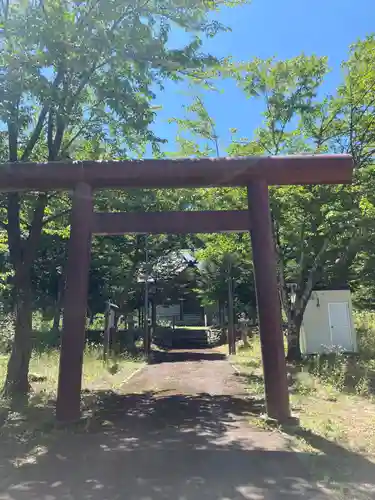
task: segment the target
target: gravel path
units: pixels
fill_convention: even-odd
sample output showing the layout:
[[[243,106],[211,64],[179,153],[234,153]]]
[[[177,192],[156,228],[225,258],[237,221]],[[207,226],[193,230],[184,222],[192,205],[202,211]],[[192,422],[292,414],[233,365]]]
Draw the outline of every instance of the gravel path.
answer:
[[[0,500],[222,500],[300,499],[315,500],[329,498],[310,481],[308,469],[318,459],[307,454],[292,452],[280,433],[263,431],[249,424],[249,413],[261,410],[246,395],[245,387],[224,356],[214,351],[191,351],[158,354],[155,364],[148,366],[125,384],[120,394],[103,395],[96,417],[89,429],[76,433],[61,431],[43,447],[43,444],[9,475],[9,466],[3,467],[3,479],[0,494]]]

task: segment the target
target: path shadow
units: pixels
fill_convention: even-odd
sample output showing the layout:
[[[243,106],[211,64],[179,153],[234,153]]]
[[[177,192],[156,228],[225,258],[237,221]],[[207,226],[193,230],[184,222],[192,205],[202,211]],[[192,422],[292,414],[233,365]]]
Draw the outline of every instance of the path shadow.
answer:
[[[206,349],[206,351],[194,350],[187,350],[155,351],[153,352],[152,361],[154,364],[167,363],[201,361],[214,361],[225,360],[226,356],[225,354],[213,351],[210,351]]]
[[[163,392],[121,395],[114,393],[97,392],[97,408],[94,417],[75,430],[55,430],[48,433],[41,431],[24,443],[21,435],[13,440],[13,447],[2,447],[2,457],[0,469],[0,498],[10,500],[209,500],[279,499],[284,500],[299,499],[316,500],[326,498],[316,485],[330,474],[330,480],[349,495],[341,498],[360,499],[373,498],[371,488],[375,488],[375,466],[365,459],[315,435],[307,436],[324,455],[309,453],[295,453],[285,447],[263,446],[276,438],[271,434],[245,427],[245,434],[236,434],[236,422],[257,415],[263,411],[263,402],[238,397],[201,394],[192,396],[180,395],[167,395]],[[327,469],[328,460],[333,457],[339,465],[343,457],[351,467],[351,477],[345,477],[340,473]],[[299,429],[291,428],[285,432],[298,433]],[[308,472],[313,467],[314,475]]]
[[[281,429],[288,435],[300,438],[305,443],[319,451],[320,455],[312,455],[306,463],[313,475],[326,484],[334,483],[340,486],[339,488],[341,495],[339,498],[357,499],[362,500],[369,499],[375,499],[375,463],[369,460],[362,455],[352,452],[336,443],[316,434],[309,430],[298,426],[286,426]],[[301,460],[306,460],[305,454],[301,454]]]
[[[153,338],[153,342],[157,347],[166,351],[173,350],[182,350],[182,351],[191,349],[192,350],[206,350],[216,346],[216,344],[213,344],[206,341],[197,341],[199,342],[181,340],[183,341],[174,340],[173,342],[166,342],[161,339]]]

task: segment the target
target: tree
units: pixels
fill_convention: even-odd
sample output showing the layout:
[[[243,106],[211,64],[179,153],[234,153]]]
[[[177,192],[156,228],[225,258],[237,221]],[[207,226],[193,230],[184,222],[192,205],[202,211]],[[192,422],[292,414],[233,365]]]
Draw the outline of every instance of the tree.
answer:
[[[358,176],[354,186],[290,186],[271,189],[271,204],[275,246],[278,262],[278,281],[284,312],[288,322],[288,359],[299,359],[301,355],[299,341],[300,329],[304,312],[314,286],[321,285],[331,286],[345,283],[351,279],[350,270],[362,245],[369,227],[363,216],[364,201],[362,185]],[[357,94],[355,120],[353,116],[353,92],[344,91],[352,80],[349,72],[348,80],[335,97],[318,98],[318,92],[328,68],[326,58],[301,56],[285,61],[255,59],[248,63],[236,64],[226,60],[224,66],[209,73],[211,77],[223,75],[235,78],[247,97],[264,99],[263,125],[254,132],[254,138],[234,138],[229,150],[230,155],[292,154],[296,153],[347,152],[353,147],[357,148],[356,158],[361,158],[361,166],[368,156],[369,146],[354,142],[350,131],[354,123],[358,124],[364,111],[360,103],[364,101]],[[221,206],[246,207],[245,193],[237,189],[220,190],[212,191],[215,201]],[[291,283],[295,284],[295,300],[291,300]],[[368,125],[368,117],[362,121]],[[368,55],[360,59],[369,59]]]
[[[139,0],[124,2],[119,0],[76,2],[65,0],[52,0],[19,2],[2,0],[0,6],[2,52],[0,58],[0,118],[7,130],[7,147],[1,147],[2,161],[53,161],[67,159],[73,151],[75,158],[84,157],[88,150],[103,157],[125,158],[131,155],[142,155],[146,144],[151,143],[156,151],[159,140],[148,128],[154,117],[152,84],[162,85],[165,78],[179,79],[214,61],[200,51],[202,35],[212,36],[223,28],[219,23],[208,21],[207,14],[224,3],[219,0],[205,3],[198,0],[188,0],[181,9],[175,0]],[[2,227],[7,231],[10,261],[14,272],[13,287],[16,304],[15,336],[4,389],[9,396],[18,393],[25,394],[28,390],[28,367],[31,351],[30,333],[32,325],[32,273],[33,263],[44,227],[68,208],[68,197],[54,194],[40,193],[29,195],[13,193],[3,197]],[[173,25],[193,34],[188,44],[181,49],[169,49],[169,35]]]
[[[361,223],[357,186],[289,186],[271,190],[271,202],[275,247],[278,260],[278,279],[283,308],[288,322],[288,360],[297,360],[301,358],[299,337],[304,312],[314,286],[321,282],[332,285],[337,280],[347,281],[347,271],[356,254]],[[255,61],[238,69],[236,74],[239,84],[250,97],[261,97],[265,100],[264,124],[256,133],[256,139],[243,144],[233,144],[231,154],[278,154],[334,151],[338,137],[342,137],[343,129],[340,119],[342,112],[341,104],[332,99],[317,100],[317,92],[327,71],[326,58],[300,56],[286,61]],[[291,301],[291,286],[293,282],[295,295]]]
[[[352,267],[351,283],[357,305],[373,309],[374,275],[373,271],[375,259],[374,247],[375,223],[375,185],[374,180],[375,130],[375,36],[371,35],[357,42],[351,46],[349,59],[343,65],[345,72],[345,79],[338,92],[340,100],[341,112],[339,126],[343,132],[340,137],[340,146],[349,151],[354,157],[357,169],[356,178],[360,195],[359,205],[362,219],[362,237]]]
[[[234,283],[234,304],[237,311],[244,310],[254,310],[255,304],[254,281],[250,249],[249,235],[220,233],[222,234],[198,235],[196,242],[196,256],[199,263],[197,277],[197,292],[203,306],[218,303],[221,312],[228,300],[228,260],[231,260],[231,272]],[[176,140],[179,147],[174,156],[185,157],[220,156],[219,137],[217,133],[215,121],[209,114],[205,106],[203,98],[196,95],[190,105],[182,106],[186,116],[182,118],[173,118],[168,121],[178,126]],[[245,190],[240,188],[213,188],[209,189],[201,189],[189,190],[189,209],[209,210],[242,209],[246,207],[247,200]]]
[[[351,46],[349,59],[342,65],[345,72],[345,80],[338,90],[338,103],[341,111],[339,124],[341,131],[338,137],[342,149],[349,151],[353,155],[357,168],[362,168],[373,162],[375,151],[375,74],[374,70],[375,56],[375,35],[371,35]]]
[[[218,304],[221,317],[225,305],[228,304],[228,279],[232,279],[233,285],[233,299],[234,309],[236,313],[245,312],[252,316],[256,308],[255,291],[253,270],[247,258],[245,262],[239,254],[225,254],[213,256],[209,258],[203,259],[204,251],[203,252],[198,254],[199,263],[197,277],[197,287],[196,291],[201,301],[202,305],[206,306]],[[204,250],[210,250],[209,243]]]

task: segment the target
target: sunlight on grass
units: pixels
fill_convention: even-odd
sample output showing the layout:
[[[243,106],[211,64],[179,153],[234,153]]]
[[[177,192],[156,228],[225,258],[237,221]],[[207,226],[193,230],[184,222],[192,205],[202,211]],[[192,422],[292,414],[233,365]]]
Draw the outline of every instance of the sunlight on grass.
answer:
[[[38,438],[49,436],[55,429],[55,401],[57,388],[59,365],[59,350],[52,350],[42,353],[33,353],[30,364],[29,379],[33,390],[26,401],[22,398],[12,401],[4,399],[0,400],[0,420],[2,439],[2,444],[7,443],[11,449],[22,438],[23,443],[35,443],[38,448]],[[124,356],[120,356],[111,359],[105,364],[102,359],[102,351],[96,347],[86,347],[84,354],[82,389],[82,410],[83,421],[89,422],[95,412],[99,393],[110,391],[119,391],[129,377],[133,373],[144,364],[143,360]],[[13,463],[14,467],[19,467],[26,464],[34,463],[38,456],[33,447],[32,451],[15,459]],[[7,356],[0,354],[0,384],[3,385],[6,376]]]
[[[7,367],[8,358],[6,355],[0,354],[0,384],[2,384],[5,379],[6,375],[6,371]]]
[[[257,395],[262,395],[264,392],[263,375],[262,371],[261,354],[260,343],[256,341],[252,341],[248,349],[241,346],[237,346],[237,352],[236,356],[231,356],[230,359],[235,366],[238,372],[238,375],[242,377],[246,383],[247,389],[250,394]],[[219,349],[223,352],[226,352],[227,346],[223,346]]]
[[[89,390],[117,390],[130,375],[141,366],[143,362],[139,359],[123,356],[119,356],[110,360],[105,364],[101,358],[102,354],[101,350],[96,347],[86,347],[84,355],[82,388]],[[30,380],[33,390],[37,393],[42,393],[51,397],[56,395],[59,367],[59,350],[51,350],[43,353],[33,353],[30,364]],[[8,357],[5,355],[0,355],[0,385],[2,385],[5,379]]]
[[[339,356],[333,364],[321,362],[318,370],[316,365],[288,366],[288,379],[292,411],[294,416],[298,416],[302,428],[339,444],[349,450],[365,454],[375,459],[375,405],[373,397],[365,391],[360,391],[357,384],[350,391],[346,384],[347,380],[347,367]],[[238,349],[237,355],[230,358],[245,382],[249,393],[257,397],[264,392],[259,336],[252,338],[249,349]],[[293,445],[302,451],[318,453],[314,448],[301,437],[293,436],[292,441]]]

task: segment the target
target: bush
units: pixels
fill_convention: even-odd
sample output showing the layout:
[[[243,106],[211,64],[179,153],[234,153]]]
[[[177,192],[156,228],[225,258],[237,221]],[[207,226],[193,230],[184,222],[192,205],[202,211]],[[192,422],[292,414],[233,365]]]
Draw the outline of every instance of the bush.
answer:
[[[311,357],[308,363],[310,373],[319,378],[324,383],[332,386],[339,390],[343,390],[344,387],[348,385],[348,363],[349,357],[339,352],[337,353],[332,353],[319,355],[312,358]]]
[[[96,314],[92,322],[88,327],[89,330],[98,330],[103,331],[105,326],[105,315],[103,314]]]
[[[369,311],[356,311],[354,314],[354,320],[358,338],[358,344],[360,357],[363,359],[375,359],[375,312]]]
[[[42,330],[34,330],[32,340],[33,350],[37,352],[42,352],[57,348],[60,346],[60,332],[58,331],[48,329]]]

